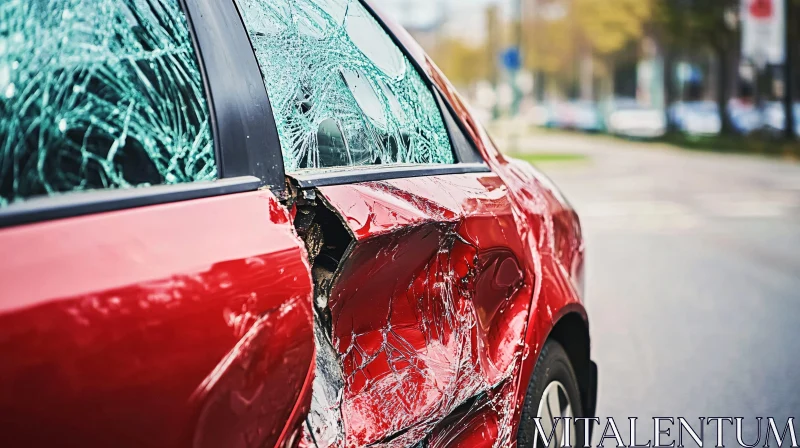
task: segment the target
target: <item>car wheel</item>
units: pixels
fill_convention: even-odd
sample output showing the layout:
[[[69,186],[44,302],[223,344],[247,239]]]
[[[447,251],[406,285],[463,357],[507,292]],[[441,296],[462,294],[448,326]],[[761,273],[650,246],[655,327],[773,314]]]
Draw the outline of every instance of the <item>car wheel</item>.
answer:
[[[577,379],[572,365],[564,348],[557,341],[547,340],[541,352],[528,387],[522,411],[517,438],[517,448],[551,448],[564,446],[577,447],[584,446],[584,433],[583,424],[576,424],[574,419],[583,417],[583,409],[581,403]],[[547,442],[553,428],[553,419],[557,417],[570,417],[569,443],[564,444],[564,420],[559,421],[549,444]],[[536,428],[535,417],[540,417],[542,429],[545,433],[543,437]]]

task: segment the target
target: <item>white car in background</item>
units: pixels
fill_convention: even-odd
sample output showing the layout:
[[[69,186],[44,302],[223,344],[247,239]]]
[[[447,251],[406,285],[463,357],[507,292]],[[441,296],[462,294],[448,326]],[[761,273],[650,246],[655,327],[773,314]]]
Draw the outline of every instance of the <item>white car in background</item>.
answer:
[[[606,125],[607,131],[611,134],[635,138],[655,138],[665,135],[667,123],[665,113],[661,110],[641,105],[634,98],[618,98],[610,102],[606,110]]]
[[[680,102],[673,104],[670,108],[670,113],[678,129],[688,134],[700,136],[715,135],[720,133],[722,126],[718,111],[717,103],[711,101],[696,101],[692,102]]]
[[[731,99],[728,105],[728,112],[733,126],[737,132],[743,135],[747,135],[762,128],[764,121],[760,110],[751,102],[744,101],[740,99]]]
[[[604,129],[602,115],[596,103],[592,101],[582,100],[577,100],[569,103],[573,120],[572,124],[572,128],[586,132],[600,132]]]
[[[772,102],[767,102],[764,106],[763,113],[765,126],[769,131],[776,132],[782,132],[785,126],[786,119],[785,116],[784,104],[782,102],[774,101]],[[795,135],[800,135],[800,103],[795,103],[793,106],[793,110],[795,130]]]
[[[762,107],[737,99],[732,99],[728,105],[728,112],[732,125],[738,133],[745,135],[761,129],[774,133],[783,132],[785,119],[784,107],[781,102],[767,102]],[[721,122],[719,116],[717,104],[711,101],[704,101],[700,102],[676,103],[669,109],[678,128],[691,135],[717,135],[721,130]],[[800,136],[800,103],[795,103],[794,108],[795,130]]]
[[[529,124],[539,127],[554,127],[555,118],[552,104],[546,103],[540,103],[530,108],[525,114]]]

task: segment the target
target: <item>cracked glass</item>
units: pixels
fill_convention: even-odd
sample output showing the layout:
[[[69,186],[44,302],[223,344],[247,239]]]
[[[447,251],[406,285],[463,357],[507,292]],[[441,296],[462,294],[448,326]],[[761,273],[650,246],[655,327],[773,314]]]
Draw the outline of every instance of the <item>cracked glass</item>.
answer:
[[[134,187],[215,179],[217,173],[210,129],[209,111],[204,97],[202,81],[186,20],[177,0],[0,0],[0,206],[35,196],[90,189]]]
[[[454,164],[453,150],[441,115],[432,93],[418,72],[381,26],[358,0],[237,0],[260,66],[276,120],[286,170],[290,172],[318,168],[402,164]]]

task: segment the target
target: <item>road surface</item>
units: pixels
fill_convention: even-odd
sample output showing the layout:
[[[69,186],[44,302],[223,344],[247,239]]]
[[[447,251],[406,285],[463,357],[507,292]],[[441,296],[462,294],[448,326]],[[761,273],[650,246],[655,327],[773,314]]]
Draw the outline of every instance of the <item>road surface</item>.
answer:
[[[782,418],[781,431],[789,415],[798,418],[794,425],[800,432],[800,165],[755,157],[693,152],[599,137],[548,133],[520,139],[519,151],[582,154],[588,157],[585,161],[542,164],[538,165],[562,190],[581,215],[587,242],[587,307],[590,315],[593,357],[599,366],[599,417],[614,417],[628,443],[628,416],[649,419],[654,416],[685,417],[699,428],[698,417],[745,417],[745,442],[755,442],[756,416]],[[716,426],[706,426],[706,446],[714,446]],[[641,427],[641,443],[652,436],[652,420]],[[724,439],[736,447],[734,430],[727,424]],[[615,446],[612,439],[605,446]]]

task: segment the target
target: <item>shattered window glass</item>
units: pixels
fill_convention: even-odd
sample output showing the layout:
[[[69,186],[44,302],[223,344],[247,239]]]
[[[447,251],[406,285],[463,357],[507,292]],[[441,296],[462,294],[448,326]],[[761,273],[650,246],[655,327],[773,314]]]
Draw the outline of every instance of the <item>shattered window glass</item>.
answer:
[[[177,0],[0,0],[0,207],[32,196],[101,188],[118,188],[208,180],[217,176],[207,108],[200,74],[187,24]]]
[[[439,110],[431,92],[417,71],[380,25],[358,0],[237,0],[264,78],[277,124],[286,170],[290,172],[312,168],[398,164],[454,164],[453,151]]]

